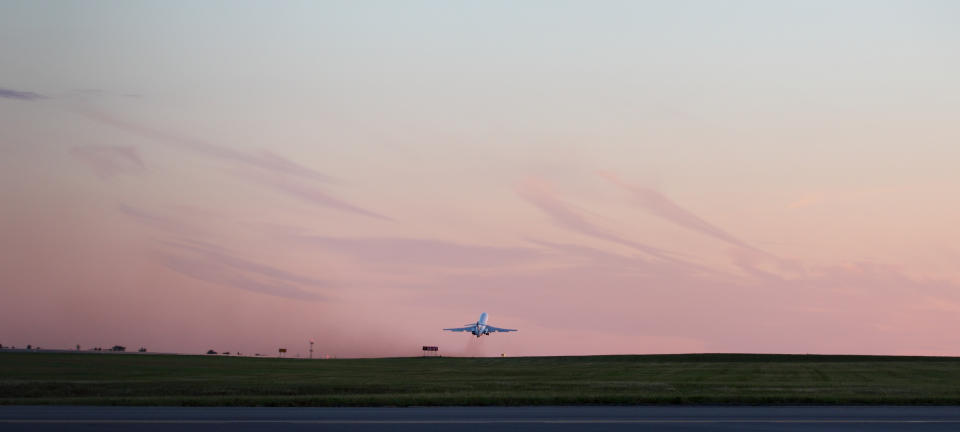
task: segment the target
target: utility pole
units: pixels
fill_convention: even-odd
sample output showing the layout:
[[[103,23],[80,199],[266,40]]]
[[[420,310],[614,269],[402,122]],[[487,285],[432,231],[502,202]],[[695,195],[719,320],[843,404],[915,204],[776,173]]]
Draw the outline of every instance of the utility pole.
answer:
[[[313,351],[314,340],[312,338],[310,341],[309,358],[312,359]]]

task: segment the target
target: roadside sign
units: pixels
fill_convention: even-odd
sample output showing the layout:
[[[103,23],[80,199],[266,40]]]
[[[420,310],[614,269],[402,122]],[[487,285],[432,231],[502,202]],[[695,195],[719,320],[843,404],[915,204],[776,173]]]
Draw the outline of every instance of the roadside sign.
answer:
[[[422,346],[423,354],[424,357],[431,356],[439,356],[439,352],[438,354],[439,348],[436,346]]]

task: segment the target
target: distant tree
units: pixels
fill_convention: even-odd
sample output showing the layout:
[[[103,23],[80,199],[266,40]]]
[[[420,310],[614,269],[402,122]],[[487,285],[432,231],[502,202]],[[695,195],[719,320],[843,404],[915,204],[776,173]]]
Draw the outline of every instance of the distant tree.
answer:
[[[208,350],[206,354],[211,355],[216,355],[217,353],[217,352],[211,349],[209,350]]]
[[[79,351],[80,351],[81,347],[80,344],[77,344],[76,346],[76,350]]]
[[[124,346],[116,345],[111,348],[111,351],[118,352],[125,352],[125,348],[126,349]]]
[[[26,348],[28,350],[32,349],[32,345],[30,344],[28,344]]]
[[[226,355],[230,355],[230,352],[224,352],[221,354]]]
[[[139,348],[138,352],[143,353],[147,352],[147,349],[144,347],[140,347],[142,348]]]

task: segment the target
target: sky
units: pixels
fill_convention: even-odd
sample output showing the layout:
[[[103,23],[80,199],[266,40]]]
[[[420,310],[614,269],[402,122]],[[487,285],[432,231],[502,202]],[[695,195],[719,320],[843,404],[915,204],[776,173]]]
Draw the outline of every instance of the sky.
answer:
[[[158,352],[223,351],[306,356],[312,338],[316,357],[419,356],[421,345],[438,345],[442,355],[493,356],[723,352],[960,355],[960,199],[960,55],[960,4],[949,1],[303,1],[37,1],[0,2],[0,344],[57,348],[123,345]],[[483,311],[492,324],[521,331],[478,339],[440,329],[475,321]]]

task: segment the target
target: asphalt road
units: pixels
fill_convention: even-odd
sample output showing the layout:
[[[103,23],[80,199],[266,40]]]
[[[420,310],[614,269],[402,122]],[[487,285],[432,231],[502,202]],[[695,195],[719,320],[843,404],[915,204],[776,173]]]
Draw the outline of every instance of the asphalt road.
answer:
[[[271,408],[249,407],[120,407],[25,406],[0,406],[0,431],[57,431],[61,430],[110,431],[132,430],[145,431],[241,431],[268,430],[296,431],[315,430],[344,431],[438,431],[442,430],[471,431],[625,431],[630,430],[687,431],[960,431],[960,407],[909,406],[903,407],[853,406],[849,407],[823,406],[773,407],[769,406],[727,407],[655,406],[628,407],[608,406],[541,407],[427,407],[405,408]]]

